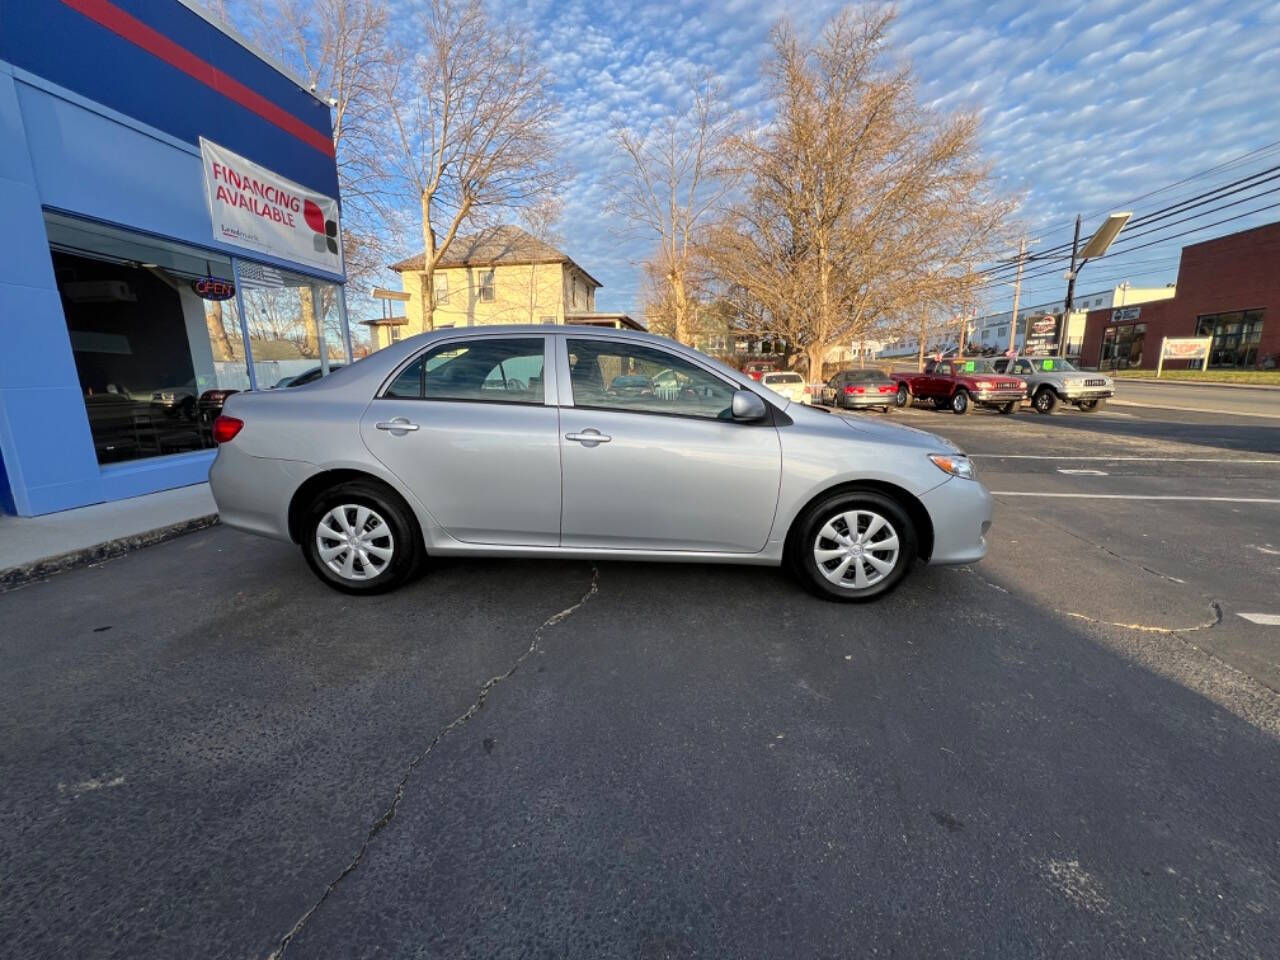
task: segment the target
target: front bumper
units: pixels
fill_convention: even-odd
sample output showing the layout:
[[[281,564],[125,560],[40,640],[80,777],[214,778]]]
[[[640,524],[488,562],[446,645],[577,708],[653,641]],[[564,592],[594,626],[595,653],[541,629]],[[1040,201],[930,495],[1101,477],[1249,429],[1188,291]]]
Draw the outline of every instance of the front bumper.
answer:
[[[987,536],[991,525],[993,504],[992,497],[983,484],[978,481],[953,477],[920,497],[929,514],[934,528],[934,542],[930,563],[942,565],[973,563],[985,557],[988,549]]]
[[[1114,396],[1114,389],[1108,388],[1081,388],[1063,391],[1061,395],[1069,401],[1085,400],[1090,399],[1104,399]]]
[[[994,390],[990,391],[980,391],[971,395],[977,403],[995,403],[1002,404],[1011,401],[1020,401],[1026,398],[1025,392],[1018,390]]]

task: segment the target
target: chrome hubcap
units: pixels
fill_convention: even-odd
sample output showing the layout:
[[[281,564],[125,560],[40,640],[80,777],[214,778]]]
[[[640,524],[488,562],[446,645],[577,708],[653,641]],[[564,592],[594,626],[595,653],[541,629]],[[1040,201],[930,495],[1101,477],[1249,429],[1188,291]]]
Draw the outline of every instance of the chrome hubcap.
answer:
[[[834,515],[822,526],[813,544],[813,555],[819,571],[829,581],[844,589],[862,589],[876,585],[892,572],[898,563],[900,550],[898,534],[890,522],[879,514],[866,510],[851,510]]]
[[[331,570],[344,579],[358,581],[373,579],[386,569],[394,554],[394,542],[390,527],[376,511],[364,505],[345,504],[331,509],[319,521],[316,531],[316,542],[320,559]]]

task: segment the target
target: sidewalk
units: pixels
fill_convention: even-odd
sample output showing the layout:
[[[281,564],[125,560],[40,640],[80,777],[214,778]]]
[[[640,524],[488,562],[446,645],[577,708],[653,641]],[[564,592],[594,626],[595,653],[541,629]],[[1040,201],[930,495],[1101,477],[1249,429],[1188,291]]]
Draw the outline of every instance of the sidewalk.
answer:
[[[0,514],[0,590],[106,559],[217,523],[217,511],[207,482],[173,490],[36,517],[18,517]]]

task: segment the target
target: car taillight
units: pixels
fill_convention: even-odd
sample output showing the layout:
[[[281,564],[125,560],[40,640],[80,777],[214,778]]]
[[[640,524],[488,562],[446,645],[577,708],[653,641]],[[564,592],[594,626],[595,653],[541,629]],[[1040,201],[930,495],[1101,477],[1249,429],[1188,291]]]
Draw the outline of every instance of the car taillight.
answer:
[[[895,388],[891,385],[882,385],[878,388],[880,393],[890,393],[894,392]]]
[[[215,420],[213,426],[213,438],[215,442],[221,444],[231,441],[240,431],[244,425],[243,421],[237,418],[224,415],[220,415]]]
[[[865,393],[865,388],[860,386],[847,385],[845,388],[845,394],[861,394]]]

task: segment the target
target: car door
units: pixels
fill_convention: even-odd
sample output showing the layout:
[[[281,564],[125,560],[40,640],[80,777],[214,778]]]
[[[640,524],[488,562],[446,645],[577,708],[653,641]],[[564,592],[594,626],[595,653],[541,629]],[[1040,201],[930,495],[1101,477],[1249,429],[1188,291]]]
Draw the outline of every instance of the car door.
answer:
[[[411,490],[452,537],[465,542],[510,545],[555,546],[559,541],[561,490],[558,414],[554,402],[554,364],[549,358],[548,337],[471,335],[435,343],[404,365],[368,407],[361,421],[361,435],[370,452]]]
[[[777,429],[769,422],[741,423],[728,414],[737,385],[692,360],[651,344],[620,338],[563,336],[559,338],[561,446],[563,485],[561,542],[564,547],[752,553],[764,549],[777,505],[781,468],[781,451]],[[648,375],[668,368],[678,373],[682,388],[675,396],[636,396],[612,388],[613,381],[625,376]]]

